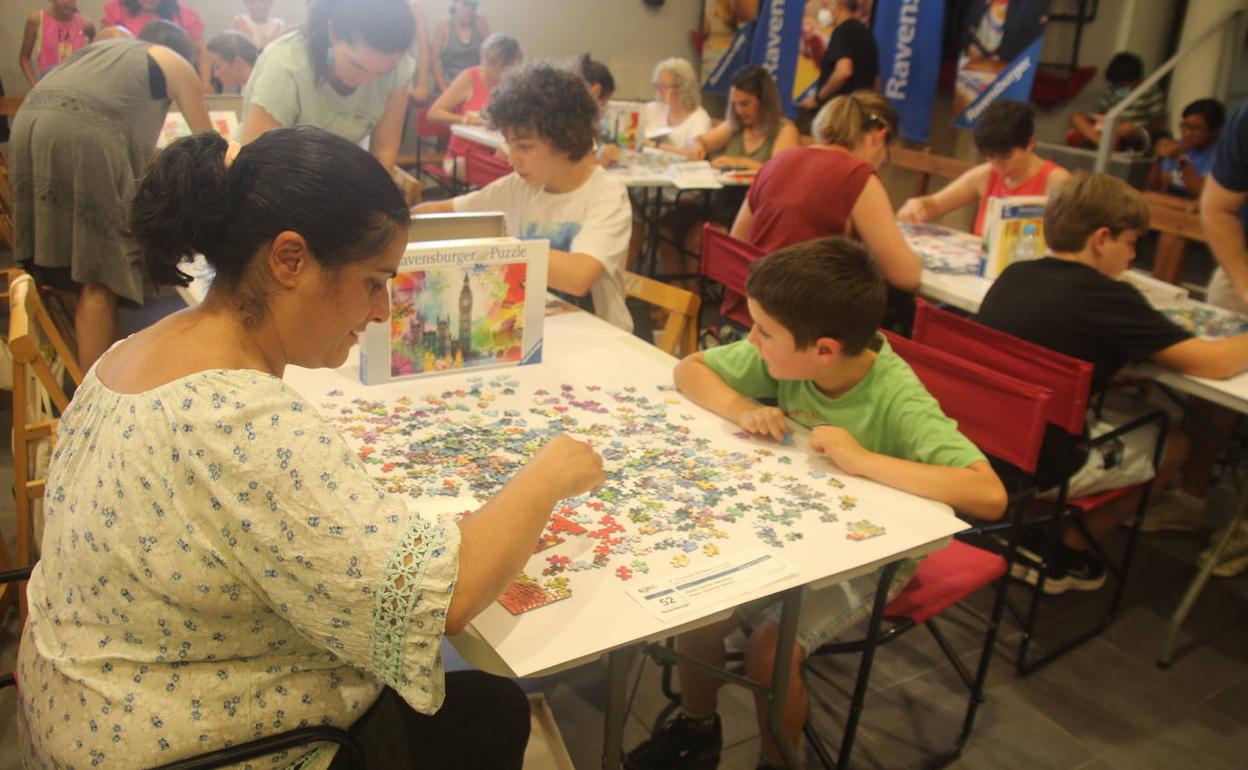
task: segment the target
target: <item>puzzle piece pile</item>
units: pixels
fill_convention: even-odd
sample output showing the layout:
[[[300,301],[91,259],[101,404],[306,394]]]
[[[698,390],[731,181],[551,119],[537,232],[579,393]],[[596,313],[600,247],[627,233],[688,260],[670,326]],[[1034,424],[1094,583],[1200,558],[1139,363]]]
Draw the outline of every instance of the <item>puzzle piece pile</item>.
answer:
[[[858,500],[842,492],[845,484],[826,470],[777,473],[769,460],[776,453],[764,447],[725,451],[689,431],[690,407],[663,386],[644,393],[633,387],[614,389],[568,385],[518,396],[519,382],[509,374],[489,378],[471,377],[466,387],[385,401],[346,398],[340,391],[331,392],[320,406],[327,419],[339,427],[388,492],[415,499],[472,497],[478,504],[486,502],[548,440],[562,431],[590,441],[603,457],[608,481],[594,493],[564,502],[553,514],[533,552],[544,556],[540,575],[523,575],[498,600],[510,613],[519,614],[571,597],[575,573],[604,569],[624,582],[657,566],[688,567],[693,561],[715,558],[729,530],[748,526],[758,540],[775,549],[803,538],[802,526],[836,525],[840,514],[855,510]],[[846,527],[846,539],[857,541],[885,533],[865,518]]]
[[[901,229],[909,245],[922,261],[925,268],[935,273],[951,275],[981,275],[981,261],[983,246],[980,238],[971,234],[951,230],[943,227],[930,225],[912,225],[902,223]]]

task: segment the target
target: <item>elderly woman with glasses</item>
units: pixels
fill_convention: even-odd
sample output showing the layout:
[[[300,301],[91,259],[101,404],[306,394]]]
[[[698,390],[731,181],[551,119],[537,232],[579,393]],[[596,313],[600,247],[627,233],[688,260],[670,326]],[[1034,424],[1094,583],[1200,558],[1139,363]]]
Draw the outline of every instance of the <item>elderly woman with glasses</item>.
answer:
[[[823,106],[812,121],[817,145],[792,147],[775,155],[759,172],[735,219],[731,234],[768,252],[796,243],[833,235],[855,235],[865,243],[890,287],[910,293],[918,289],[922,264],[902,235],[886,191],[875,172],[889,161],[889,146],[898,129],[898,113],[880,94],[861,91],[836,97]],[[725,309],[745,301],[736,294],[725,295]]]
[[[702,106],[698,80],[690,63],[684,59],[672,57],[659,62],[654,69],[652,81],[656,96],[655,100],[646,104],[642,112],[642,126],[647,144],[671,153],[692,156],[696,138],[712,129],[712,119]]]

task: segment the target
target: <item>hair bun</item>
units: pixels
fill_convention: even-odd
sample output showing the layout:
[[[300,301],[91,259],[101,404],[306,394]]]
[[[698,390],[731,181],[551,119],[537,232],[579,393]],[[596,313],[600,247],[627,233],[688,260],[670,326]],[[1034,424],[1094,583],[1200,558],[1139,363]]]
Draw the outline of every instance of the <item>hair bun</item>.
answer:
[[[178,267],[180,263],[198,253],[204,253],[211,262],[229,221],[228,171],[224,161],[229,142],[216,132],[210,131],[176,140],[148,163],[131,208],[128,235],[138,245],[148,276],[158,285],[185,285],[191,278]]]

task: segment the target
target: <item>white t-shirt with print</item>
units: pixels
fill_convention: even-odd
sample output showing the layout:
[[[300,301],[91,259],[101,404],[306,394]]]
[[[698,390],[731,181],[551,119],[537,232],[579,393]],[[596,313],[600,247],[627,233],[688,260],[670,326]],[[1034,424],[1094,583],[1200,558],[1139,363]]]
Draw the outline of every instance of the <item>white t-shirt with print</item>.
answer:
[[[633,326],[632,319],[625,305],[624,275],[631,232],[632,216],[631,204],[625,186],[596,165],[589,179],[577,189],[567,193],[553,194],[531,186],[515,172],[497,180],[484,188],[453,199],[454,211],[500,211],[505,213],[508,235],[525,240],[548,239],[552,250],[587,254],[602,264],[604,271],[591,288],[595,314],[607,321],[631,333]]]
[[[712,120],[704,108],[700,107],[688,115],[680,124],[671,127],[671,132],[660,141],[665,144],[670,144],[687,150],[692,149],[694,140],[712,128]],[[643,132],[648,132],[668,125],[670,108],[662,102],[653,101],[644,105],[641,119]]]

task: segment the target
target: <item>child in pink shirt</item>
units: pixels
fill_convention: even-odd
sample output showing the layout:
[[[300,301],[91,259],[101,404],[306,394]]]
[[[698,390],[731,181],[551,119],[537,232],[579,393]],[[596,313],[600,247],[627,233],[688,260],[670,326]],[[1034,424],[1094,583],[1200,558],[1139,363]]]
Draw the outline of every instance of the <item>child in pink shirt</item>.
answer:
[[[33,12],[28,16],[19,59],[22,71],[31,86],[53,67],[67,59],[74,52],[90,43],[95,34],[95,25],[77,10],[77,0],[50,0],[51,8]]]

